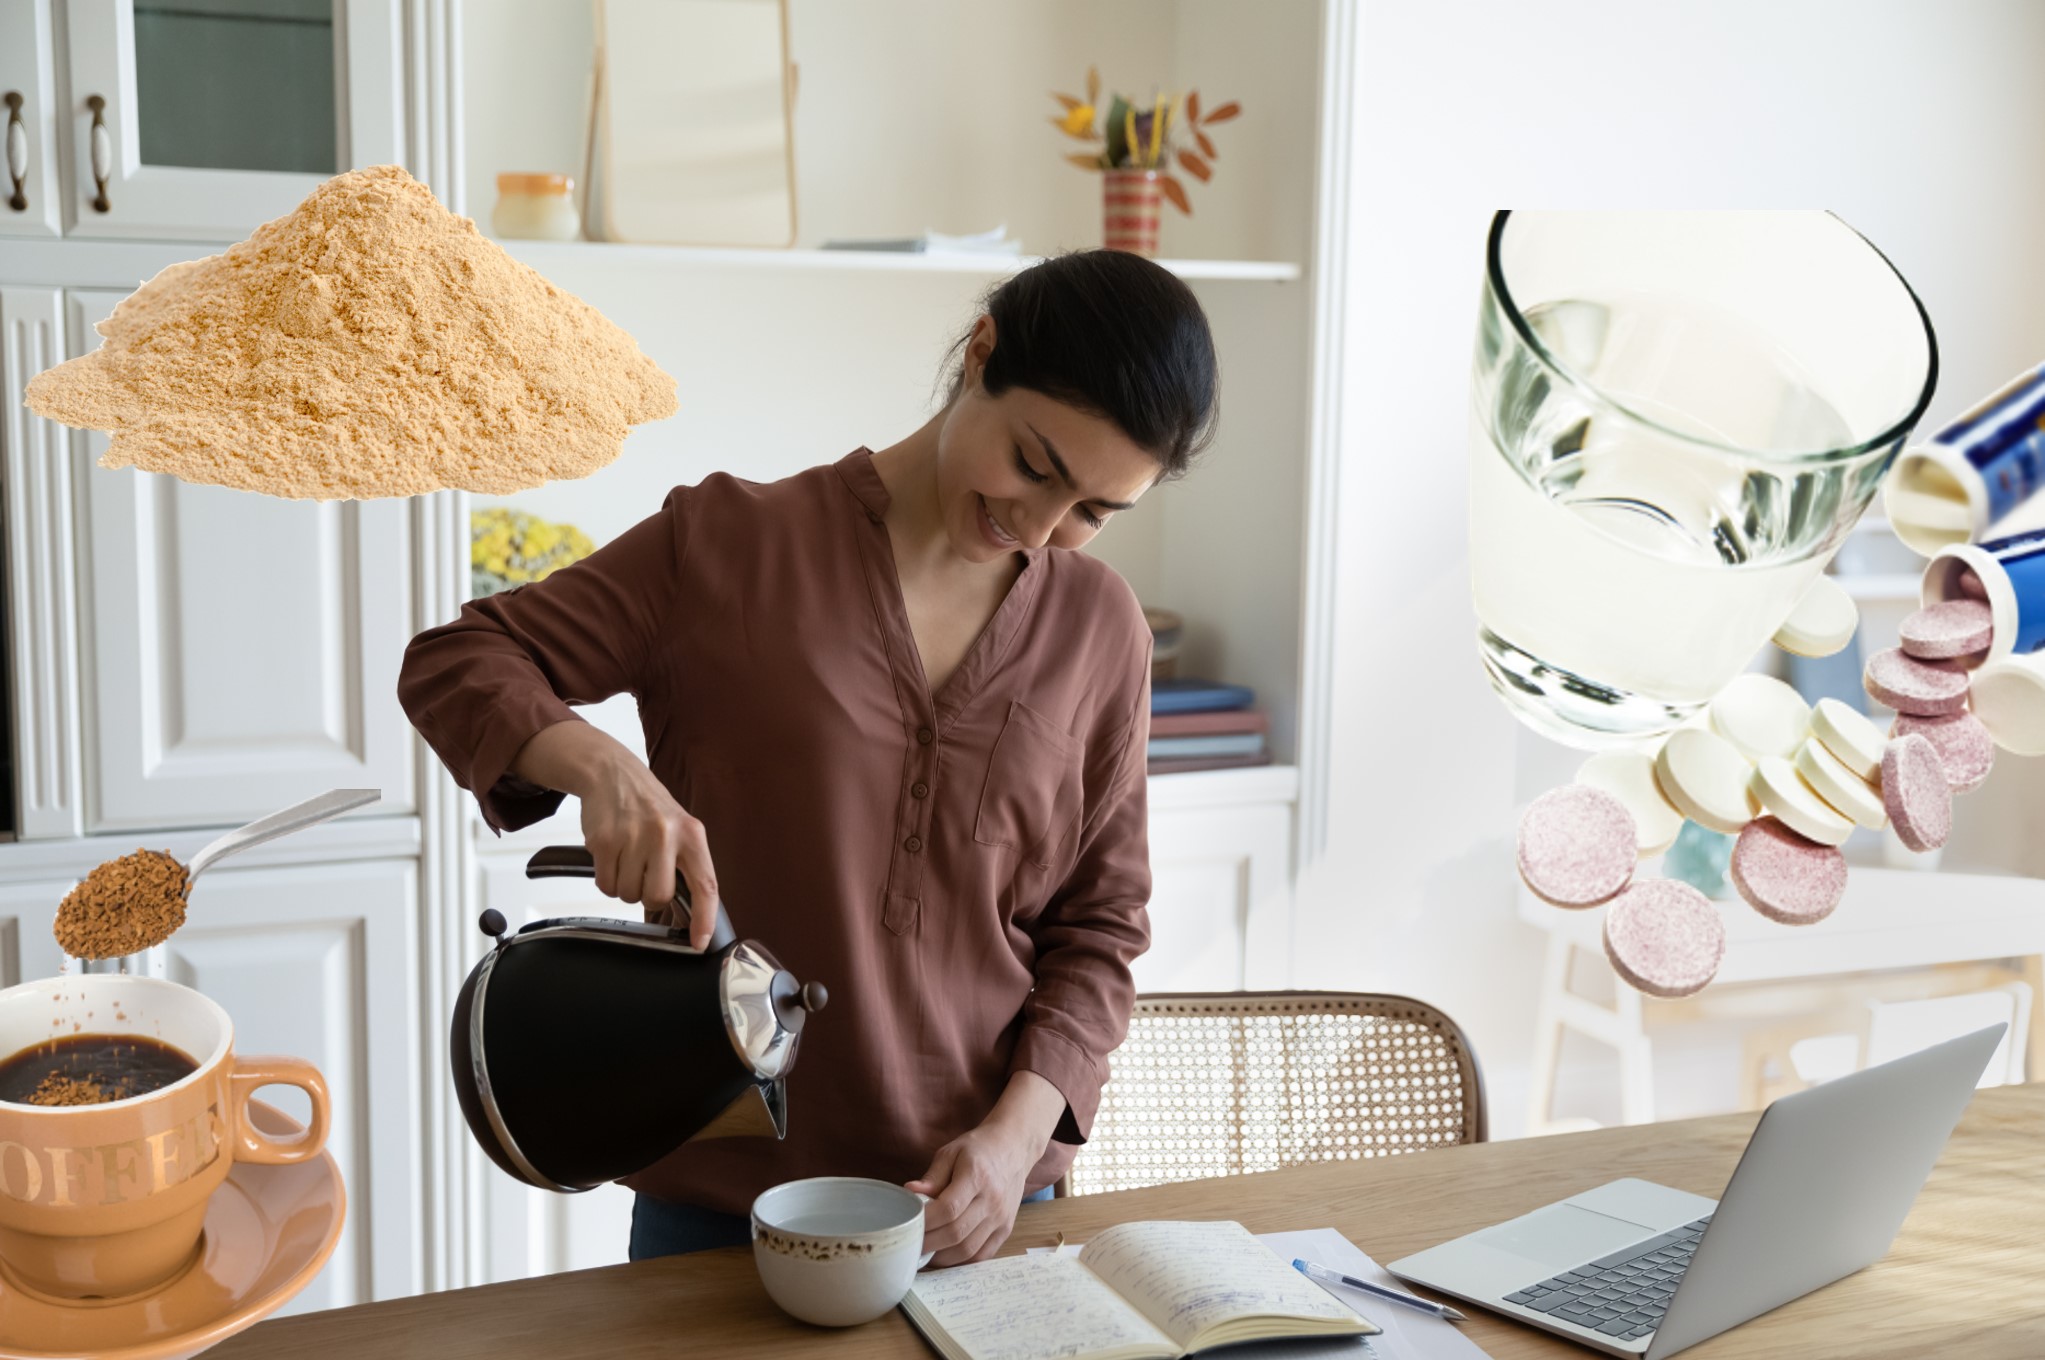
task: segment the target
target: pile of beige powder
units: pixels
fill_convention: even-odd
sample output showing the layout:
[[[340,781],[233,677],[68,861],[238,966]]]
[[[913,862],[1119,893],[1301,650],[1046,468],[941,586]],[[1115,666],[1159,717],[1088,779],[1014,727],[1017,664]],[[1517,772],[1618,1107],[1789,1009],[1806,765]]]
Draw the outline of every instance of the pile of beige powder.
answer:
[[[498,494],[589,474],[614,460],[631,425],[670,416],[676,409],[675,383],[600,313],[508,256],[399,167],[383,166],[344,173],[225,253],[169,267],[129,297],[98,328],[106,342],[96,351],[36,376],[26,389],[29,409],[63,423],[112,432],[101,466],[125,466],[282,497],[339,499],[405,496],[452,488]]]

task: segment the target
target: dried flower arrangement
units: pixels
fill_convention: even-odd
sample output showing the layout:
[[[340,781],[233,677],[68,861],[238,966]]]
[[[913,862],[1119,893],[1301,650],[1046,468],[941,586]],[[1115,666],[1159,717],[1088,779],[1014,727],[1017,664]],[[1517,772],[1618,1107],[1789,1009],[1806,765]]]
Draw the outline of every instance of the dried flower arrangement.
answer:
[[[1099,152],[1067,154],[1068,161],[1087,170],[1133,169],[1158,171],[1161,191],[1183,214],[1191,215],[1191,204],[1180,181],[1166,168],[1173,159],[1189,174],[1205,184],[1219,155],[1203,128],[1235,118],[1242,110],[1233,100],[1203,114],[1198,91],[1189,91],[1181,101],[1171,96],[1157,96],[1149,109],[1139,110],[1120,94],[1114,94],[1104,117],[1098,109],[1100,85],[1097,68],[1089,68],[1086,99],[1053,93],[1066,112],[1049,120],[1073,139],[1102,144]],[[1179,144],[1182,136],[1189,136],[1197,148]]]

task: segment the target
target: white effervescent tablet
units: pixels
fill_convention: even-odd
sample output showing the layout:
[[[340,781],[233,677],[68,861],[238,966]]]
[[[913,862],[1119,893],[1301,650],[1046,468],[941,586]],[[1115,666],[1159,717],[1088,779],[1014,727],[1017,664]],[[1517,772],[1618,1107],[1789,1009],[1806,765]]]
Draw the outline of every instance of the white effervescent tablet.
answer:
[[[1865,780],[1878,781],[1883,751],[1887,743],[1883,734],[1865,715],[1838,699],[1822,698],[1812,711],[1811,722],[1812,733],[1830,753],[1855,774]]]
[[[1715,733],[1699,728],[1680,728],[1667,739],[1655,761],[1658,788],[1689,819],[1710,830],[1730,835],[1737,834],[1759,811],[1750,788],[1753,767],[1734,745]]]
[[[1753,762],[1767,757],[1792,758],[1809,734],[1811,708],[1794,688],[1770,676],[1750,672],[1737,676],[1710,702],[1712,728]]]
[[[1853,822],[1822,799],[1790,762],[1780,757],[1770,756],[1757,763],[1752,777],[1754,794],[1762,807],[1796,832],[1821,845],[1837,846],[1847,840],[1853,829]]]
[[[1633,817],[1640,857],[1647,857],[1665,852],[1674,842],[1684,821],[1684,813],[1669,801],[1656,780],[1653,757],[1636,750],[1613,750],[1592,756],[1578,769],[1575,782],[1602,790],[1619,800]]]
[[[1973,673],[1970,698],[1973,714],[1983,724],[1998,747],[2020,756],[2045,756],[2045,657],[2036,654],[2006,658],[1988,665]]]
[[[1817,738],[1813,737],[1800,749],[1795,764],[1796,770],[1827,804],[1863,827],[1879,831],[1887,822],[1888,816],[1880,792],[1851,770],[1825,747]]]
[[[1844,649],[1853,639],[1859,624],[1858,608],[1852,597],[1834,577],[1821,575],[1813,583],[1775,634],[1773,640],[1778,647],[1797,655],[1814,658],[1830,656]]]

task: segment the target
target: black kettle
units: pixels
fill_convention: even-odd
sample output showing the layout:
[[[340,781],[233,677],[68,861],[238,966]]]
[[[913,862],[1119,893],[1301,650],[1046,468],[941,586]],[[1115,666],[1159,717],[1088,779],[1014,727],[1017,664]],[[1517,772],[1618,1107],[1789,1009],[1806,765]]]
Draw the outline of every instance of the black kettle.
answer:
[[[466,978],[455,1002],[450,1044],[453,1084],[470,1131],[497,1166],[524,1183],[554,1191],[579,1192],[637,1173],[691,1139],[747,1135],[786,1136],[786,1081],[807,1016],[828,1000],[823,985],[798,983],[757,941],[740,941],[722,912],[707,950],[689,945],[687,890],[675,901],[676,928],[597,917],[540,919],[509,935],[500,912],[483,912],[481,929],[497,941]],[[591,854],[581,845],[540,849],[527,864],[528,877],[594,876]]]

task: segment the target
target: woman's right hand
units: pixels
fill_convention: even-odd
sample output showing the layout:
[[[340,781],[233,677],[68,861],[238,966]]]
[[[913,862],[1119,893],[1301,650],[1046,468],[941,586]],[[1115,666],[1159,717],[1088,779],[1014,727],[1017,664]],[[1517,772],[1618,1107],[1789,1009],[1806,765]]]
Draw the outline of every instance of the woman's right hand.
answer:
[[[675,899],[677,872],[690,889],[690,942],[706,949],[721,907],[716,876],[703,824],[684,810],[650,769],[619,742],[582,721],[572,721],[552,725],[531,737],[513,760],[514,771],[533,782],[574,794],[580,799],[583,840],[593,859],[597,888],[606,894],[663,913]]]

